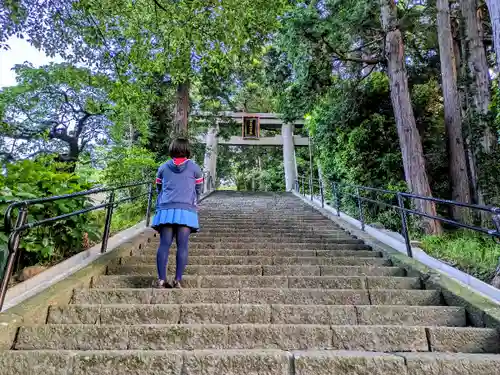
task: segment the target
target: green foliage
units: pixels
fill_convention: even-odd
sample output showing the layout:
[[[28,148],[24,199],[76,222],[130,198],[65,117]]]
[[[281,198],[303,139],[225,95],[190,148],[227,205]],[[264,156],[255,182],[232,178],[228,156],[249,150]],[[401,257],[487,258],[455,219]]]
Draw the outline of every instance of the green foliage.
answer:
[[[125,184],[136,181],[144,181],[151,180],[152,184],[154,182],[153,178],[159,165],[155,160],[155,155],[149,151],[138,146],[126,147],[116,146],[104,151],[102,157],[106,162],[107,166],[103,172],[102,178],[102,182],[109,186],[116,186]]]
[[[6,165],[6,176],[0,176],[0,214],[3,215],[9,203],[24,200],[69,194],[90,189],[92,186],[77,175],[60,171],[61,165],[46,158],[42,158],[35,161],[25,160]],[[34,253],[33,258],[40,260],[47,260],[54,257],[60,257],[80,250],[85,233],[87,233],[90,240],[96,240],[99,236],[96,223],[89,221],[87,215],[80,215],[49,225],[30,230],[23,235],[20,247],[26,252]],[[88,197],[75,198],[60,200],[49,203],[30,205],[28,212],[28,219],[30,223],[80,210],[92,206]],[[7,239],[5,234],[0,234],[0,246],[5,247]]]
[[[429,255],[447,262],[451,265],[461,270],[486,282],[490,282],[494,274],[500,258],[500,245],[497,244],[489,237],[465,231],[459,231],[441,236],[426,236],[421,239],[422,243],[422,247]]]

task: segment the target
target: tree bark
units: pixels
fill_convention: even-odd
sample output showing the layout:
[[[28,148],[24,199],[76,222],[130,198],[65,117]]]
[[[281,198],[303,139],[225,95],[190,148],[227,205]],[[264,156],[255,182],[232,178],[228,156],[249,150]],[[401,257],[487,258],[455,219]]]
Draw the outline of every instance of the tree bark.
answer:
[[[447,136],[448,150],[449,155],[448,159],[452,196],[452,200],[458,201],[466,203],[470,203],[470,192],[469,181],[467,173],[467,166],[462,131],[462,121],[458,90],[457,85],[457,68],[455,58],[454,46],[451,28],[450,7],[448,0],[437,0],[437,26],[441,67],[442,87],[444,102],[444,117]],[[452,214],[455,219],[465,222],[469,222],[470,218],[467,211],[459,207],[452,206]]]
[[[405,64],[404,48],[402,36],[399,26],[397,15],[397,9],[394,0],[379,0],[381,11],[381,21],[386,34],[386,51],[387,66],[390,83],[391,98],[399,137],[406,182],[411,192],[417,194],[425,196],[431,196],[431,191],[426,171],[421,138],[417,128],[409,92],[408,81]],[[438,234],[442,232],[440,223],[435,220],[422,218],[423,230],[428,234]],[[416,209],[430,215],[436,215],[436,208],[432,202],[421,200],[415,200]]]
[[[190,107],[189,92],[190,86],[188,82],[185,82],[178,84],[177,88],[176,99],[176,103],[174,111],[174,134],[177,136],[187,136],[188,126],[188,119]]]
[[[497,61],[497,72],[500,72],[500,2],[497,0],[486,0],[490,16],[493,32],[493,38],[496,55]]]
[[[464,21],[465,37],[465,48],[467,52],[467,68],[470,85],[468,90],[471,94],[474,112],[479,116],[472,118],[469,134],[469,139],[471,159],[471,176],[473,183],[473,189],[475,193],[475,201],[480,204],[484,204],[485,200],[482,192],[481,179],[481,167],[479,160],[482,153],[487,155],[492,153],[497,142],[497,138],[494,132],[489,125],[487,118],[491,101],[489,68],[483,39],[482,25],[478,12],[478,7],[477,0],[461,0],[460,3],[462,17]],[[473,139],[477,133],[480,141]]]

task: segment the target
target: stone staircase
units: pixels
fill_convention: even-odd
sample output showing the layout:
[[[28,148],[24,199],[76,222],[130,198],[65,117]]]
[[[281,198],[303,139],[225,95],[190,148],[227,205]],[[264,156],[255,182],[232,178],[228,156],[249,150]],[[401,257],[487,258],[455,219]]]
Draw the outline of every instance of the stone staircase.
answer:
[[[445,306],[439,290],[423,290],[420,278],[407,276],[404,269],[393,267],[391,262],[301,202],[291,194],[264,194],[216,193],[204,201],[201,216],[203,231],[192,238],[189,263],[185,278],[186,288],[181,290],[154,290],[149,287],[156,276],[155,255],[157,242],[110,265],[107,274],[93,279],[91,288],[75,290],[71,305],[50,307],[46,325],[20,327],[13,350],[0,353],[0,375],[26,374],[173,375],[209,374],[254,375],[331,375],[336,374],[369,375],[437,375],[500,375],[500,343],[498,330],[468,327],[467,314],[463,307]],[[175,255],[169,259],[169,278],[173,275]]]

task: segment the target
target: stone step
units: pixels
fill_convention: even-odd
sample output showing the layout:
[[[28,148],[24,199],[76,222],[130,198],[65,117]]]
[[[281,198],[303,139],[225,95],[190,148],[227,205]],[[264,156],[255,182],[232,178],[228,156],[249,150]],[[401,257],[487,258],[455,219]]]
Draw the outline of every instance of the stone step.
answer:
[[[212,223],[222,222],[226,223],[233,222],[241,222],[250,221],[258,223],[269,222],[279,222],[283,223],[294,222],[312,222],[329,223],[333,225],[335,224],[324,216],[316,214],[310,215],[311,214],[284,212],[278,212],[274,215],[270,215],[264,212],[260,213],[255,211],[250,214],[237,214],[227,213],[224,215],[218,215],[212,212],[201,212],[200,217],[200,222],[214,222]]]
[[[340,265],[366,265],[367,263],[374,264],[373,262],[369,262],[369,260],[379,262],[383,265],[386,265],[385,260],[376,256],[376,252],[374,256],[363,257],[359,256],[339,257],[319,257],[315,256],[309,257],[284,257],[262,256],[200,256],[190,255],[188,260],[190,265]],[[156,256],[132,256],[130,257],[125,257],[121,259],[121,265],[149,265],[156,264]],[[169,257],[169,264],[175,264],[176,259],[175,252],[171,252],[175,254]]]
[[[219,228],[222,227],[237,227],[242,229],[250,227],[259,227],[286,228],[294,227],[299,229],[321,228],[319,229],[342,230],[339,226],[328,220],[290,220],[288,221],[280,219],[259,221],[254,219],[244,219],[239,221],[233,220],[216,220],[208,222],[200,220],[200,224],[204,226]]]
[[[407,277],[389,277],[379,276],[375,277],[353,276],[314,276],[310,277],[264,276],[184,276],[184,288],[303,288],[326,289],[421,289],[421,282],[419,278]],[[149,288],[157,277],[153,276],[135,276],[125,275],[123,276],[103,276],[95,277],[92,282],[92,287],[97,288]]]
[[[189,257],[198,256],[265,256],[288,257],[350,257],[354,256],[365,257],[382,257],[382,253],[371,250],[272,250],[266,249],[262,250],[254,249],[189,249]],[[145,252],[142,249],[131,252],[131,256],[146,257],[156,257],[155,253],[156,247],[150,246],[148,249],[148,255],[141,255]]]
[[[325,229],[310,227],[312,228],[303,228],[299,226],[295,227],[286,227],[286,229],[269,226],[254,228],[250,231],[247,227],[243,228],[225,227],[213,227],[202,226],[200,234],[221,235],[228,234],[232,235],[249,233],[253,231],[257,231],[261,234],[267,236],[284,236],[293,233],[297,235],[320,236],[325,236],[348,235],[348,232],[344,230],[334,229]]]
[[[285,243],[289,244],[294,243],[308,243],[313,244],[317,243],[322,244],[334,243],[349,244],[361,244],[365,243],[361,240],[346,236],[341,237],[329,238],[305,237],[284,236],[280,238],[276,238],[276,236],[270,236],[266,237],[258,235],[258,239],[255,235],[246,237],[238,236],[221,236],[217,237],[209,236],[193,236],[189,239],[191,243],[209,242],[250,243],[256,242],[257,239],[260,242],[273,241],[279,240],[280,243]],[[159,242],[156,238],[153,242]]]
[[[331,275],[331,272],[335,272],[340,265],[351,266],[386,266],[390,265],[390,261],[382,258],[339,258],[336,259],[346,259],[346,262],[337,262],[338,266],[299,265],[263,265],[265,266],[253,265],[188,265],[185,270],[184,275],[196,275],[200,276],[209,275],[253,275],[272,276],[276,275],[297,276],[322,276]],[[155,265],[112,265],[108,267],[108,275],[145,275],[153,276],[157,274],[157,269]],[[173,271],[176,267],[174,263],[168,265],[168,271]],[[333,258],[324,258],[327,259],[335,259]]]
[[[260,348],[288,350],[309,349],[358,350],[388,352],[432,352],[499,353],[500,333],[497,329],[475,328],[403,326],[372,325],[368,326],[352,325],[256,324],[190,324],[154,325],[54,325],[48,324],[41,326],[20,327],[14,349],[19,350],[179,350],[214,349],[256,349]]]
[[[46,375],[92,375],[96,374],[117,375],[181,375],[188,374],[219,375],[335,375],[455,375],[498,375],[500,366],[500,355],[488,354],[422,353],[387,353],[360,351],[306,350],[292,352],[272,349],[234,350],[221,350],[163,351],[130,350],[122,351],[38,351],[0,351],[0,375],[11,375],[41,374]]]
[[[215,240],[194,238],[189,241],[190,246],[201,246],[205,247],[207,245],[215,247],[228,247],[232,244],[238,244],[244,247],[252,247],[259,246],[264,243],[273,243],[278,244],[282,247],[300,245],[304,246],[307,244],[309,248],[316,248],[316,249],[333,247],[338,244],[351,244],[364,246],[364,241],[350,238],[330,240],[331,239],[302,239],[301,241],[287,238],[287,239],[268,238],[267,240],[264,238],[258,238],[258,243],[255,237],[252,239],[231,238]],[[156,245],[160,242],[159,241],[152,241],[152,244]]]
[[[371,246],[360,244],[356,244],[328,243],[324,244],[318,243],[314,244],[306,243],[292,243],[288,244],[275,241],[270,241],[266,242],[243,243],[225,242],[220,242],[216,243],[212,242],[202,243],[189,243],[189,249],[259,249],[282,250],[370,250]],[[157,249],[157,242],[152,242],[145,251]],[[175,240],[171,247],[176,248]]]
[[[255,214],[255,216],[251,216],[234,218],[227,217],[223,218],[214,218],[209,214],[201,214],[199,219],[200,225],[225,225],[229,226],[234,225],[238,225],[245,226],[249,224],[256,225],[294,225],[298,224],[303,225],[317,225],[328,226],[334,228],[340,228],[330,220],[324,218],[320,219],[316,218],[308,218],[294,217],[286,219],[282,217],[268,218],[256,218],[260,214]]]
[[[244,233],[255,233],[261,231],[269,232],[271,230],[280,233],[290,233],[300,229],[303,232],[313,233],[342,234],[348,233],[344,231],[341,232],[334,227],[327,225],[314,225],[309,226],[298,223],[296,224],[283,225],[272,223],[264,224],[260,225],[248,223],[247,225],[234,225],[228,224],[214,225],[216,224],[207,225],[200,224],[201,231],[205,233],[205,231],[216,232],[222,232],[227,229],[229,233],[233,232]]]
[[[201,288],[210,287],[218,287],[222,288],[229,287],[239,288],[258,287],[288,287],[288,276],[284,275],[278,276],[255,276],[233,275],[209,275],[201,276],[187,275],[183,278],[188,287],[197,287]],[[328,275],[320,276],[303,276],[304,278],[319,277],[340,277],[344,276],[349,277],[355,276],[402,277],[406,275],[404,269],[396,267],[384,267],[341,266],[337,267],[324,267],[323,271]],[[97,288],[145,288],[150,287],[157,276],[155,274],[150,276],[138,275],[106,275],[93,277],[92,287]],[[297,279],[301,276],[289,276]]]
[[[500,355],[490,354],[463,354],[441,353],[387,353],[359,351],[336,351],[324,350],[301,351],[292,353],[293,369],[292,375],[331,375],[335,374],[356,375],[498,375],[498,369],[500,365]],[[279,375],[287,375],[290,373],[283,372]]]
[[[466,316],[465,309],[461,307],[382,306],[291,305],[239,304],[172,304],[168,305],[80,305],[50,306],[47,323],[52,324],[90,324],[113,325],[168,324],[192,324],[196,323],[219,324],[301,324],[340,325],[385,325],[462,327],[466,325]]]
[[[72,304],[183,304],[187,303],[194,304],[202,303],[207,304],[294,304],[306,305],[311,304],[340,305],[397,305],[420,306],[435,306],[442,305],[442,297],[440,292],[435,290],[375,290],[357,289],[345,290],[305,289],[255,288],[197,288],[175,289],[104,289],[95,288],[91,289],[75,289],[72,299]]]

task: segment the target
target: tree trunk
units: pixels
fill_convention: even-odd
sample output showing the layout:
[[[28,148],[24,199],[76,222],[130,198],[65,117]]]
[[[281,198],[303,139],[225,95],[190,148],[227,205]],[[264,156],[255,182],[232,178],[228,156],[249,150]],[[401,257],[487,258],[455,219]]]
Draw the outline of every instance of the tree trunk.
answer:
[[[189,96],[189,90],[190,86],[188,82],[184,82],[177,85],[176,102],[174,113],[174,131],[175,135],[180,136],[187,136],[188,127],[189,105],[190,107]]]
[[[466,203],[470,203],[470,191],[465,151],[462,133],[462,121],[458,90],[457,85],[457,73],[453,40],[451,28],[450,9],[448,0],[437,0],[437,24],[442,80],[442,88],[444,100],[444,114],[449,156],[448,158],[452,196],[452,200],[458,201]],[[459,207],[452,207],[452,214],[455,219],[465,222],[469,222],[470,218],[467,211]]]
[[[490,16],[493,32],[493,38],[496,55],[497,61],[497,72],[500,72],[500,2],[497,0],[486,0]]]
[[[470,86],[468,90],[471,94],[473,105],[473,112],[478,116],[472,116],[469,134],[469,139],[471,159],[472,163],[471,168],[473,185],[476,203],[484,204],[485,200],[482,191],[483,191],[480,160],[482,154],[487,156],[493,152],[497,139],[489,124],[487,117],[489,113],[489,107],[491,102],[489,70],[483,38],[482,26],[481,21],[478,15],[478,7],[477,0],[462,0],[460,3],[461,11],[464,22],[465,36],[465,41],[467,53],[467,67]]]
[[[421,140],[417,127],[411,103],[404,57],[404,49],[402,35],[399,29],[395,0],[379,0],[381,11],[381,19],[386,35],[386,54],[391,93],[391,99],[395,116],[402,154],[403,163],[406,181],[411,192],[417,194],[425,196],[431,196],[431,191],[426,171]],[[439,234],[442,230],[439,222],[431,219],[422,218],[423,228],[427,234]],[[436,208],[432,202],[421,200],[415,200],[415,205],[418,210],[430,215],[436,215]]]

